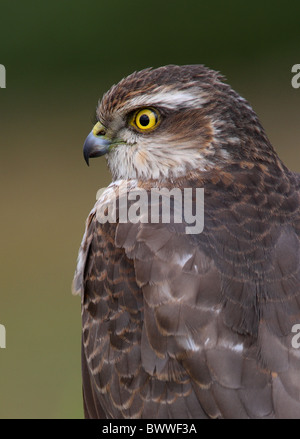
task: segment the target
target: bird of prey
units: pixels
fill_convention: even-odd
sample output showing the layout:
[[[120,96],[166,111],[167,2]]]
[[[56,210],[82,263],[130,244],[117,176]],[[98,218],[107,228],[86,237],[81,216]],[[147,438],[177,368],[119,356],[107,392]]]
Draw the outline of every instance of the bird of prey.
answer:
[[[87,220],[85,232],[79,253],[73,288],[82,298],[82,368],[84,411],[86,418],[150,418],[154,419],[217,418],[300,418],[300,348],[292,341],[300,321],[300,176],[287,168],[276,153],[250,104],[230,87],[220,74],[201,65],[151,67],[132,74],[115,85],[104,95],[96,110],[97,122],[84,144],[84,159],[105,155],[112,175],[112,182],[96,203]],[[175,202],[170,203],[171,221],[129,221],[120,220],[120,206],[115,209],[115,220],[100,222],[98,212],[107,213],[110,205],[133,188],[150,194],[152,189],[204,189],[204,226],[201,233],[186,233],[184,221],[174,221]],[[193,192],[192,203],[197,202]]]

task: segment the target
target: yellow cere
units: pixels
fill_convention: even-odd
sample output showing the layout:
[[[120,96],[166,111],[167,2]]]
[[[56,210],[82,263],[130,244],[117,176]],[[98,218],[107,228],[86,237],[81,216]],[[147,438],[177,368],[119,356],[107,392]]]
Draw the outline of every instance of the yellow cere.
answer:
[[[103,125],[99,122],[97,122],[94,126],[92,130],[92,134],[93,132],[94,136],[98,136],[100,133],[104,131],[104,129]]]
[[[156,127],[159,122],[159,116],[157,111],[153,109],[148,108],[144,108],[146,109],[139,110],[136,112],[133,118],[132,124],[136,126],[139,130],[144,131],[150,130]]]

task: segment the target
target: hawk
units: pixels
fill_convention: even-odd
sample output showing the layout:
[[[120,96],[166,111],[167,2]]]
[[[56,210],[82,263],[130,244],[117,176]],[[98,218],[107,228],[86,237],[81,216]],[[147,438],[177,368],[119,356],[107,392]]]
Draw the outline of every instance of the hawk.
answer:
[[[150,68],[132,74],[115,85],[104,95],[97,108],[97,122],[84,144],[84,159],[105,155],[112,175],[112,182],[95,204],[87,220],[85,232],[79,253],[73,288],[82,297],[82,368],[84,411],[86,418],[300,418],[300,349],[292,342],[300,321],[300,175],[289,170],[278,157],[250,104],[231,88],[220,74],[201,65],[169,66]],[[129,194],[132,188],[149,194],[153,188],[204,189],[204,226],[201,233],[185,233],[184,220],[180,223],[174,220],[175,203],[170,203],[170,221],[120,221],[120,206],[115,208],[115,221],[100,221],[99,212],[106,215],[110,204]]]

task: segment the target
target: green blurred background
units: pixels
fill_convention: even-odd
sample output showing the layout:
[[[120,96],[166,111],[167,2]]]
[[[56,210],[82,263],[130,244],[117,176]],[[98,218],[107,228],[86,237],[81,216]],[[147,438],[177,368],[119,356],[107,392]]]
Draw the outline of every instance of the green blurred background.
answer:
[[[0,418],[83,418],[81,391],[80,360],[80,299],[71,295],[70,288],[86,216],[94,204],[96,191],[111,182],[104,159],[93,160],[89,169],[82,159],[82,144],[92,126],[97,99],[115,82],[135,70],[172,63],[179,64],[202,63],[223,73],[233,87],[253,105],[278,153],[289,167],[300,172],[299,137],[300,90],[291,87],[292,66],[300,62],[300,1],[213,1],[109,1],[13,1],[0,1],[0,63],[6,67],[7,89],[0,89],[1,268],[0,285],[0,323],[6,326],[8,347],[0,350]]]

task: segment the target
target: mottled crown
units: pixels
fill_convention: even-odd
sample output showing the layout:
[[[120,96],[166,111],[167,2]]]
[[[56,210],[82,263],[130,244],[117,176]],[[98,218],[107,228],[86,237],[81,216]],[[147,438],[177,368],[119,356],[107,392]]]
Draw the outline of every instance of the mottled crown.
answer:
[[[174,65],[167,65],[155,69],[149,68],[135,72],[131,74],[112,87],[103,97],[99,111],[108,114],[123,107],[126,102],[134,97],[141,95],[162,91],[186,90],[195,87],[199,87],[200,83],[203,89],[209,89],[217,85],[221,86],[224,79],[222,75],[215,71],[209,69],[203,65],[186,65],[182,66]],[[223,84],[227,90],[227,85]]]

